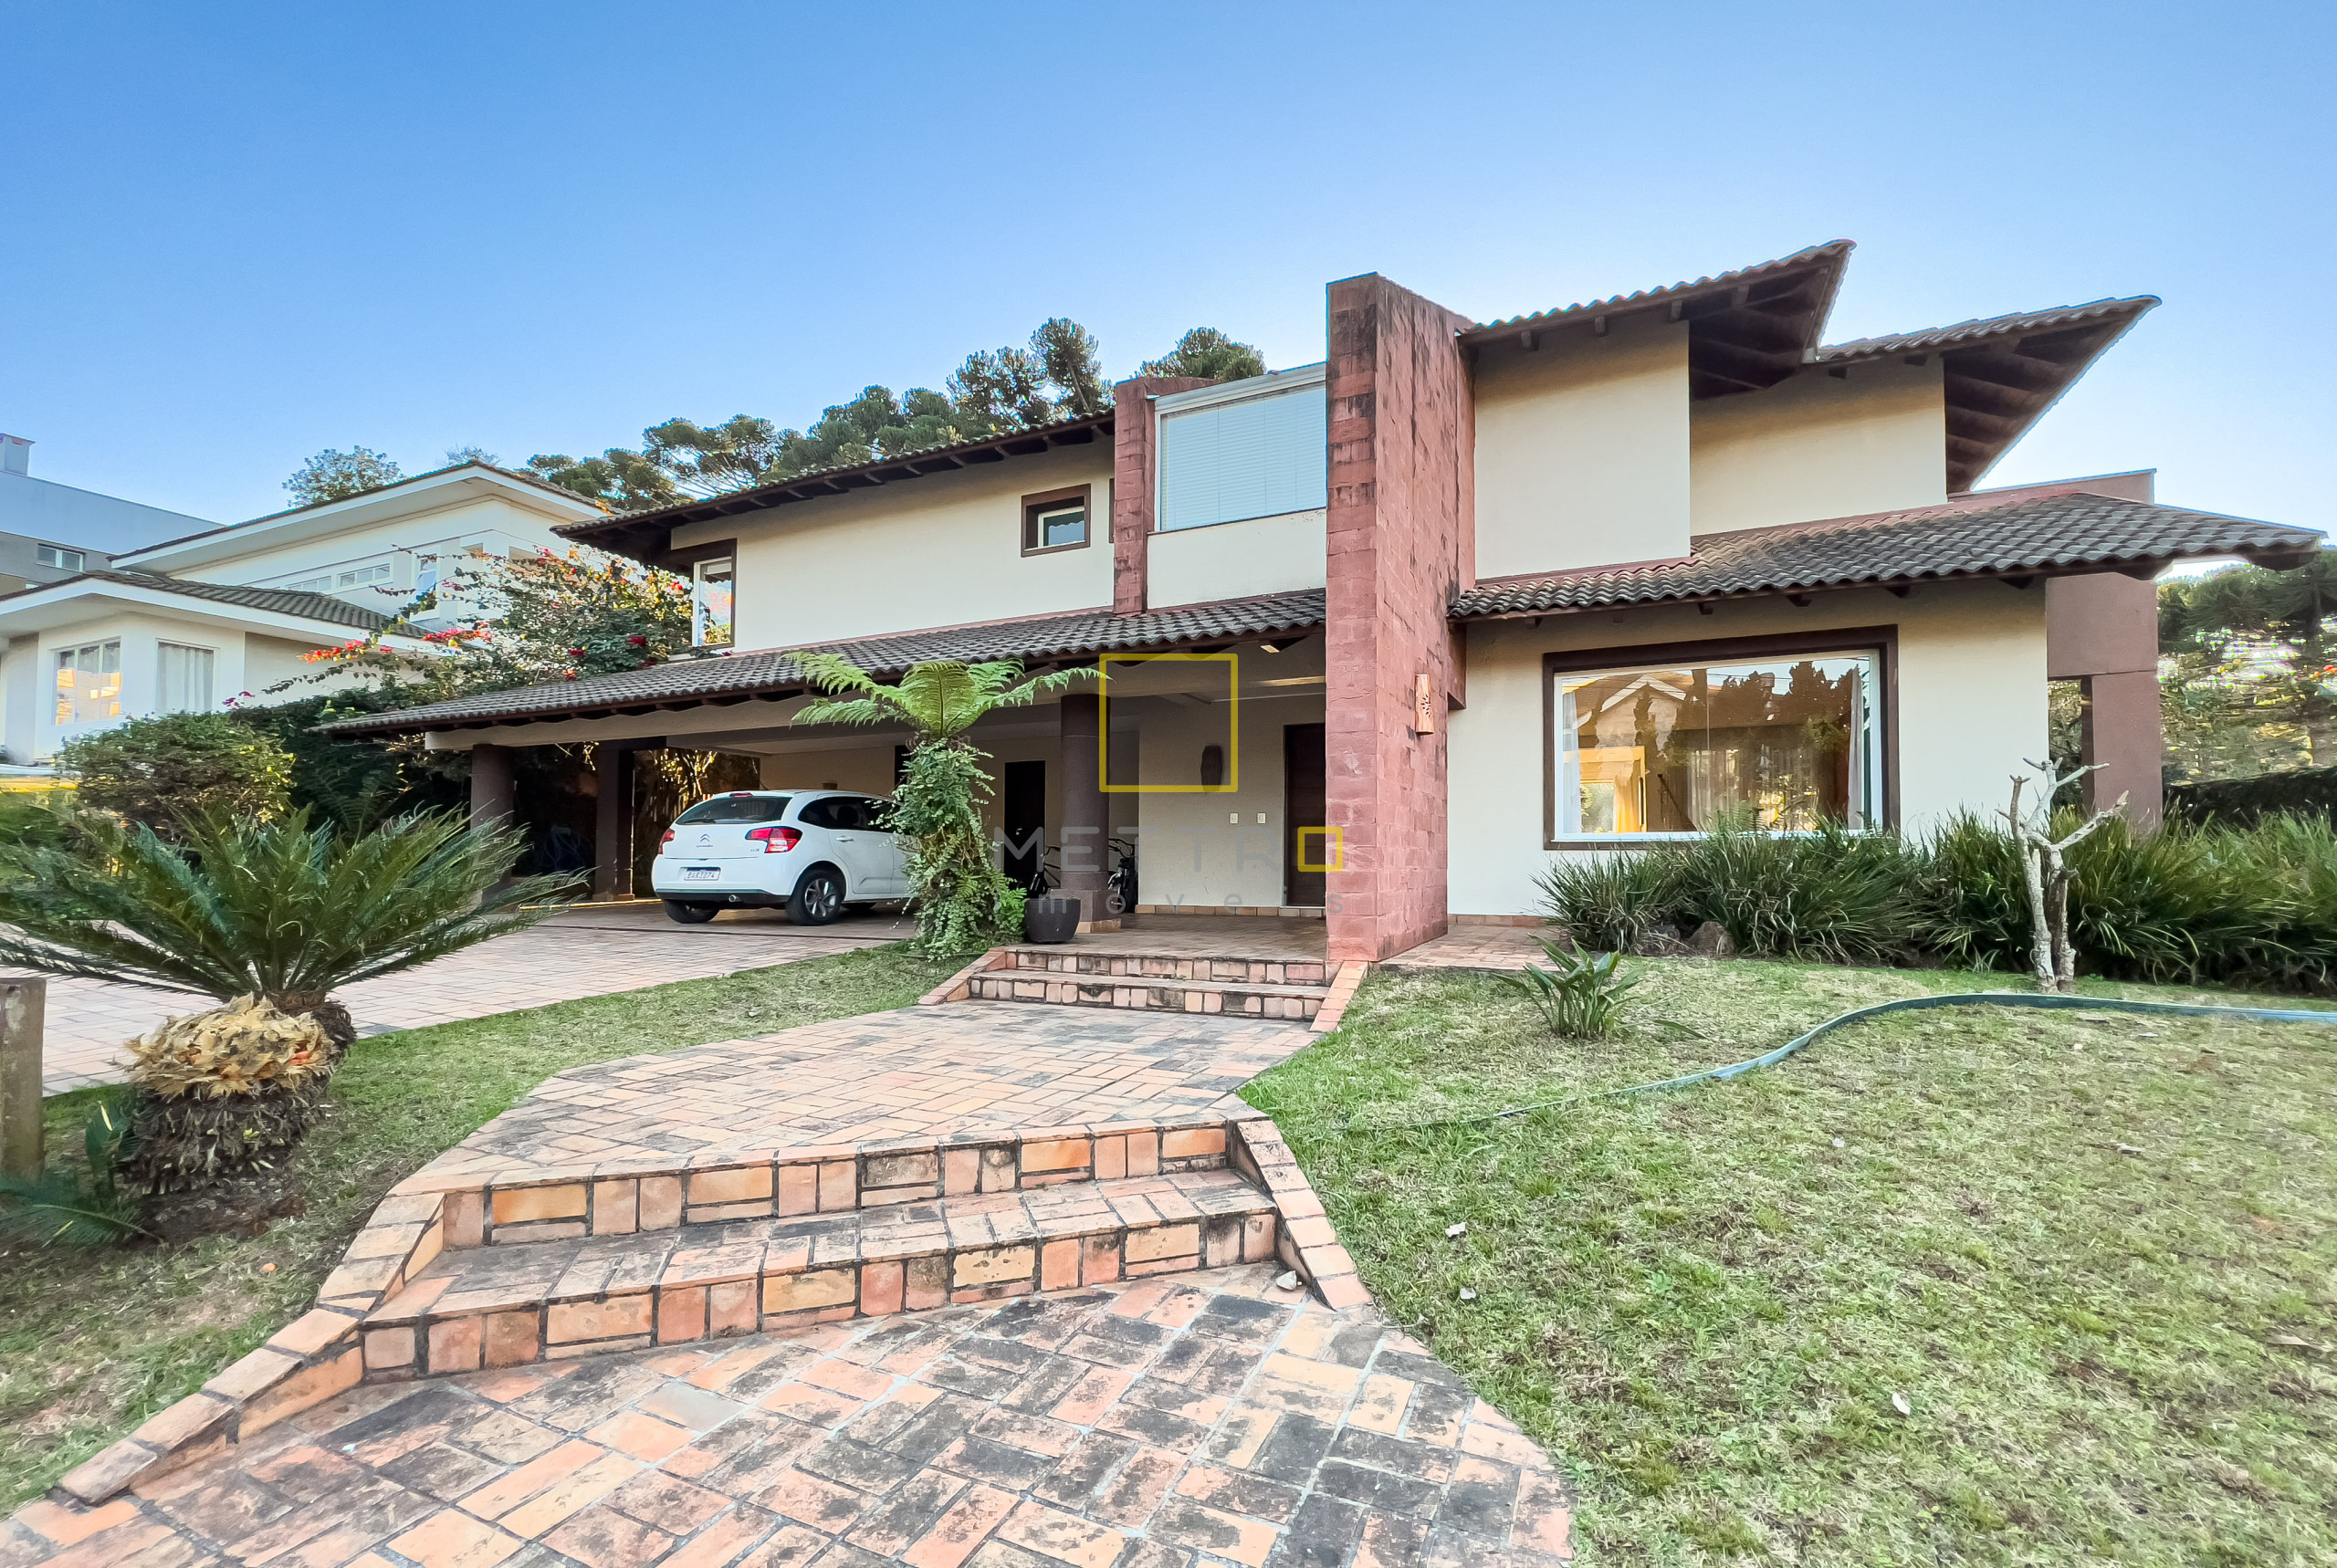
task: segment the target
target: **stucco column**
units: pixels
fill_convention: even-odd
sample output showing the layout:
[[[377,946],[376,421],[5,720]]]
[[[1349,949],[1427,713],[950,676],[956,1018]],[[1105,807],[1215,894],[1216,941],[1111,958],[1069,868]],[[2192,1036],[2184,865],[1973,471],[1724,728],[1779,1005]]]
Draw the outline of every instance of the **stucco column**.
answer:
[[[1119,929],[1119,921],[1106,910],[1105,898],[1108,851],[1106,798],[1100,788],[1099,763],[1101,698],[1094,693],[1064,695],[1059,707],[1061,799],[1060,894],[1081,901],[1081,931],[1110,931]]]
[[[595,863],[593,892],[595,898],[605,900],[632,898],[634,891],[634,748],[614,742],[603,742],[597,748],[596,767],[597,783],[594,843]]]
[[[515,813],[515,787],[514,760],[509,747],[482,744],[471,748],[470,816],[473,826],[486,826],[491,822],[509,820]]]
[[[2101,768],[2082,779],[2083,800],[2089,811],[2127,797],[2125,817],[2135,829],[2147,831],[2158,826],[2163,815],[2163,718],[2156,671],[2091,674],[2083,681],[2086,699],[2082,720],[2081,761]]]

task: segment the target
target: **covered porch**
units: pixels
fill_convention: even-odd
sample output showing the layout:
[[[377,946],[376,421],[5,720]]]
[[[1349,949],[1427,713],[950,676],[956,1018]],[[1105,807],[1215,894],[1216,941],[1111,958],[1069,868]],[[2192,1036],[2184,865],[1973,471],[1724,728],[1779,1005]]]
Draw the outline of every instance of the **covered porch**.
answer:
[[[1022,883],[1081,900],[1083,932],[1100,937],[1140,919],[1153,952],[1177,930],[1229,937],[1237,920],[1248,952],[1285,922],[1314,957],[1323,954],[1327,870],[1339,864],[1344,847],[1326,819],[1324,641],[1304,633],[1057,660],[1053,667],[1101,669],[1086,688],[987,716],[965,737],[987,757],[991,792],[984,810],[1001,868]],[[793,723],[812,699],[800,689],[749,697],[431,730],[430,748],[469,753],[473,814],[483,821],[514,813],[520,747],[582,746],[594,776],[593,897],[605,902],[652,896],[635,869],[647,859],[634,834],[662,827],[636,818],[637,759],[650,748],[723,755],[732,788],[744,772],[765,789],[826,789],[889,795],[915,737],[908,729]],[[1122,900],[1112,874],[1133,861],[1134,904]]]

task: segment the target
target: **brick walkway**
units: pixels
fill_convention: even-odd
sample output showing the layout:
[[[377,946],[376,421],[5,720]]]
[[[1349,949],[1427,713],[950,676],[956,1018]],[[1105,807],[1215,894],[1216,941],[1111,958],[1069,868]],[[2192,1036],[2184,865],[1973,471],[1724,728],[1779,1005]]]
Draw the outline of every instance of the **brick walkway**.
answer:
[[[1568,1552],[1567,1500],[1545,1456],[1438,1363],[1365,1307],[1336,1314],[1273,1288],[1270,1265],[660,1351],[362,1389],[291,1418],[216,1464],[193,1466],[95,1510],[35,1503],[0,1531],[0,1564],[159,1568],[246,1563],[319,1568],[1197,1568],[1200,1564],[1543,1568]]]
[[[338,994],[351,1009],[362,1034],[375,1034],[768,966],[898,939],[913,933],[913,923],[881,915],[855,916],[829,927],[799,928],[763,912],[728,915],[703,927],[674,926],[655,904],[578,911],[403,973],[343,988]],[[47,1012],[43,1084],[45,1094],[121,1080],[121,1046],[174,1015],[200,1010],[207,1004],[199,997],[100,981],[50,977]]]
[[[1470,925],[1451,927],[1448,934],[1386,960],[1380,967],[1392,969],[1467,968],[1515,971],[1528,965],[1547,963],[1539,943],[1553,929],[1546,926],[1526,927]]]
[[[492,1174],[506,1180],[543,1169],[639,1162],[672,1164],[721,1153],[1135,1120],[1170,1121],[1242,1110],[1231,1092],[1310,1040],[1304,1025],[1008,1002],[971,1002],[887,1012],[570,1070],[554,1076],[427,1167],[429,1173]]]

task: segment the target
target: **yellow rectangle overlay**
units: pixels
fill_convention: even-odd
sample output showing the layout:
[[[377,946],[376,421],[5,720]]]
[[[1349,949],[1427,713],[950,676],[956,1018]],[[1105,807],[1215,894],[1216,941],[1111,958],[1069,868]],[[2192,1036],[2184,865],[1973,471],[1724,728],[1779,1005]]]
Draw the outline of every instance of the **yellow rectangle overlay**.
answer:
[[[1240,742],[1238,653],[1229,649],[1216,653],[1175,651],[1155,653],[1114,653],[1098,656],[1097,664],[1099,706],[1097,777],[1104,793],[1233,793],[1239,790],[1239,747]],[[1221,663],[1226,666],[1228,685],[1228,722],[1226,778],[1221,785],[1111,783],[1109,768],[1110,705],[1110,666],[1116,664],[1129,664],[1157,663]]]
[[[1344,844],[1343,827],[1334,826],[1300,826],[1295,831],[1295,850],[1298,871],[1309,873],[1329,873],[1343,870]],[[1308,859],[1307,841],[1310,835],[1318,836],[1323,841],[1324,861],[1320,864]]]

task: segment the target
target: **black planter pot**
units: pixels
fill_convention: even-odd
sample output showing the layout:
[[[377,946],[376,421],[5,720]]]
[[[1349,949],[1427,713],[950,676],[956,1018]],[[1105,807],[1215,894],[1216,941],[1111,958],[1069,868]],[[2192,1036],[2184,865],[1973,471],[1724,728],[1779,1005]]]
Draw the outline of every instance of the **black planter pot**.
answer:
[[[1026,939],[1036,944],[1064,944],[1073,940],[1080,919],[1081,903],[1076,899],[1052,896],[1032,899],[1026,904],[1025,924]]]

